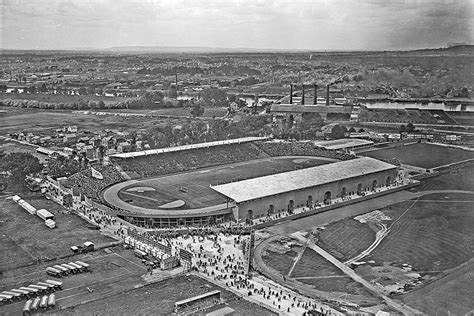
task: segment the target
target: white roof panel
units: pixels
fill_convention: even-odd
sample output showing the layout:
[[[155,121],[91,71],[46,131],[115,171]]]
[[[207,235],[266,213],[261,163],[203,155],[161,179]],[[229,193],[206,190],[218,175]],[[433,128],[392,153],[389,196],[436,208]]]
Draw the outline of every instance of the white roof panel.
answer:
[[[352,138],[342,138],[344,139],[340,139],[327,141],[314,142],[315,146],[322,147],[328,149],[335,150],[354,147],[366,145],[371,145],[375,143],[372,141],[362,139]]]
[[[388,163],[369,157],[363,157],[361,158],[339,162],[303,169],[261,177],[236,182],[213,186],[210,188],[228,197],[238,203],[297,190],[316,186],[358,176],[398,168]]]
[[[206,148],[220,145],[241,143],[257,141],[258,140],[264,140],[268,137],[243,137],[245,138],[232,139],[220,141],[207,142],[203,143],[186,145],[171,147],[155,149],[148,150],[142,151],[125,153],[115,154],[111,155],[111,157],[120,158],[127,158],[138,157],[148,155],[178,151],[199,148]]]

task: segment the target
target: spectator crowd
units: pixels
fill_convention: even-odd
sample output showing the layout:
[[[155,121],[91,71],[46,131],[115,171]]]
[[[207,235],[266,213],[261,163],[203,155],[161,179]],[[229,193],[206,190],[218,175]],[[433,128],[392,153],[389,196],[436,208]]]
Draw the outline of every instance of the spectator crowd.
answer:
[[[222,164],[228,164],[248,160],[261,158],[262,153],[250,144],[233,144],[199,149],[192,149],[155,155],[124,159],[117,161],[124,171],[135,172],[145,177],[162,175],[191,170],[198,168]]]
[[[68,178],[68,180],[72,185],[73,188],[77,188],[84,194],[89,197],[95,200],[99,199],[98,195],[100,192],[102,190],[108,186],[125,180],[119,171],[115,167],[114,165],[109,165],[105,166],[101,165],[95,165],[92,167],[102,175],[103,179],[99,179],[92,176],[92,172],[91,168],[86,169],[76,173]]]
[[[316,147],[312,142],[306,141],[281,141],[277,142],[273,141],[268,141],[266,142],[260,142],[256,143],[259,148],[264,152],[271,156],[311,156],[331,158],[341,160],[348,160],[356,158],[356,156],[341,151],[329,150],[325,149]]]

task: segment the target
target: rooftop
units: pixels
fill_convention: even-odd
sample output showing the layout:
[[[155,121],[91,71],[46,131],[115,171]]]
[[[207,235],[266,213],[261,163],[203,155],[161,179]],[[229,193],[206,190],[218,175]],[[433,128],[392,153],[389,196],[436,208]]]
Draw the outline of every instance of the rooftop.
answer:
[[[345,179],[392,169],[397,167],[391,164],[369,157],[363,157],[361,158],[339,162],[303,169],[256,178],[214,186],[210,187],[214,190],[224,195],[238,203],[257,199],[270,196],[330,183]]]
[[[111,155],[111,157],[118,158],[131,158],[150,155],[154,155],[156,154],[173,152],[193,149],[213,147],[214,146],[233,144],[237,144],[251,142],[259,140],[264,140],[268,138],[264,137],[245,137],[243,138],[233,139],[218,141],[209,142],[194,144],[178,146],[156,149],[141,151],[118,154]]]
[[[344,138],[342,139],[332,140],[328,141],[324,141],[314,142],[315,146],[326,148],[324,149],[336,150],[355,147],[369,145],[375,144],[371,141],[362,139],[350,138]]]

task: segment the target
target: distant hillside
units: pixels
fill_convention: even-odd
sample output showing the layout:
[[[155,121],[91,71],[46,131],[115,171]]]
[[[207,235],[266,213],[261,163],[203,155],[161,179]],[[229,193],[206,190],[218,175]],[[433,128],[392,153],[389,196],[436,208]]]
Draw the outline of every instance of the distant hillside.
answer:
[[[244,53],[247,52],[270,51],[274,51],[270,49],[241,48],[228,48],[212,47],[190,46],[185,46],[181,47],[177,46],[121,46],[119,47],[111,47],[106,51],[129,53],[194,53],[211,53],[234,52],[240,52]]]
[[[471,45],[463,44],[461,45],[457,45],[444,48],[440,48],[434,49],[433,48],[427,49],[421,49],[409,51],[407,52],[411,53],[432,54],[451,54],[455,55],[462,54],[474,55],[474,45]]]

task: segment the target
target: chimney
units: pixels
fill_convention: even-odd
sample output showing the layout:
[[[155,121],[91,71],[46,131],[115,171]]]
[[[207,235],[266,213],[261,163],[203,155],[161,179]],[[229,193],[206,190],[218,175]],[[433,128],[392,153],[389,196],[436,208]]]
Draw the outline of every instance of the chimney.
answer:
[[[316,83],[314,86],[314,105],[317,105],[317,89],[318,87]]]
[[[293,104],[293,86],[294,85],[290,84],[290,104]]]
[[[302,105],[305,105],[305,86],[303,83],[302,88]]]
[[[176,91],[178,91],[178,76],[176,72],[175,77]]]
[[[329,106],[329,92],[330,86],[328,83],[327,87],[326,96],[326,106]]]

